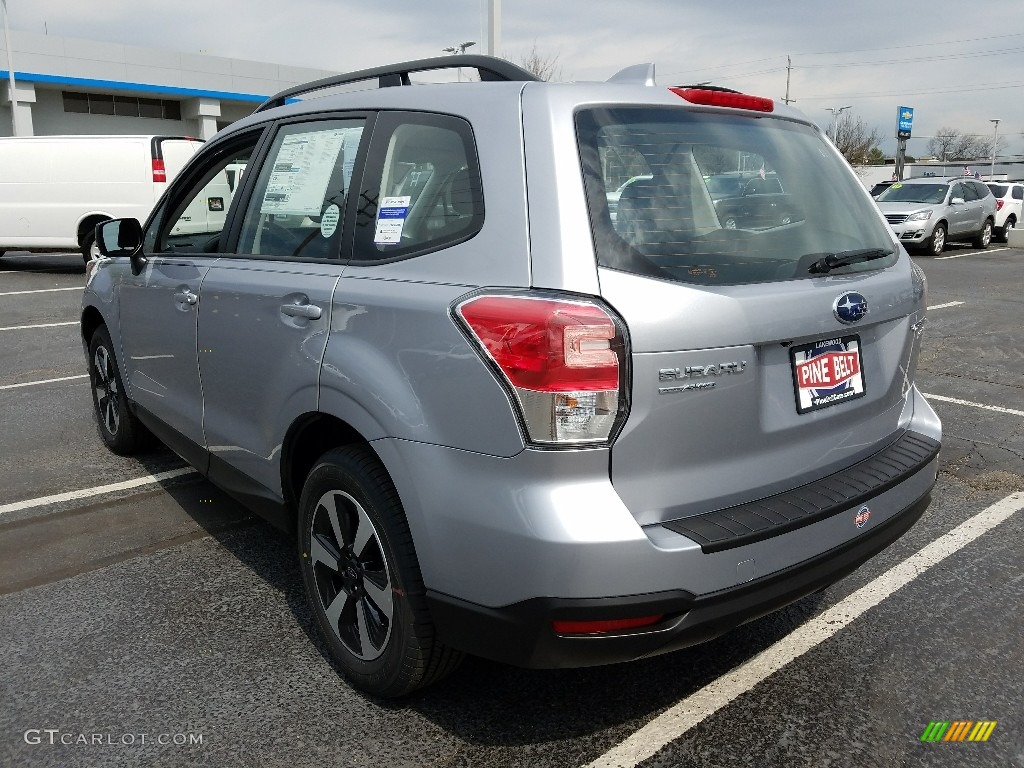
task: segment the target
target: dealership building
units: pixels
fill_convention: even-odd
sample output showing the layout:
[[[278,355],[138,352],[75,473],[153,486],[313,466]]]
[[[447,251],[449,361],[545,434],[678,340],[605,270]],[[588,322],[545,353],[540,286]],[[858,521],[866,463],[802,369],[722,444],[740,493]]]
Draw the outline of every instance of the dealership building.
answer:
[[[199,53],[188,53],[10,30],[10,53],[15,80],[12,99],[5,39],[0,35],[0,135],[123,134],[185,135],[208,139],[219,129],[251,113],[265,98],[286,88],[335,73],[330,71],[227,58]]]

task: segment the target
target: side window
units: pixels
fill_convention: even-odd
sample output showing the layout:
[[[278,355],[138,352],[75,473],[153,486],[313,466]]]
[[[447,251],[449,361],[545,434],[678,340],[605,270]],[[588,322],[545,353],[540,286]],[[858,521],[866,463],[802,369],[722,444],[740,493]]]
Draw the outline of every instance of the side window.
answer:
[[[973,182],[967,182],[960,185],[963,187],[965,200],[969,202],[978,200],[981,197]]]
[[[1020,200],[1024,200],[1024,187],[1020,186],[1015,186],[1012,190],[1012,195],[1013,199]]]
[[[181,184],[174,186],[152,219],[144,240],[144,250],[149,253],[187,252],[192,253],[217,253],[221,246],[221,238],[240,178],[262,133],[256,131],[211,152],[204,167],[180,180]]]
[[[963,185],[959,183],[952,184],[949,200],[951,203],[953,199],[958,198],[965,199],[965,193],[963,189]]]
[[[237,253],[281,257],[338,258],[344,220],[345,204],[365,124],[363,119],[327,120],[283,126],[277,135],[262,167],[243,221]]]
[[[484,211],[478,164],[471,129],[465,121],[450,116],[392,113],[381,116],[368,161],[356,224],[355,259],[376,260],[417,255],[466,240],[478,232],[482,225]]]

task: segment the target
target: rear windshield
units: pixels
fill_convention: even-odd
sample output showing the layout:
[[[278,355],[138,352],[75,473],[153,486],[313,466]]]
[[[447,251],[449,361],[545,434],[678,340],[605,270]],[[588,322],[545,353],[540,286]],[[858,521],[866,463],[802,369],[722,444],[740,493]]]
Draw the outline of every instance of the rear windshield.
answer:
[[[991,184],[991,182],[988,186],[990,190],[991,190],[995,197],[1000,198],[1004,197],[1008,190],[1008,185]]]
[[[664,108],[587,108],[576,113],[577,132],[598,261],[602,266],[674,281],[720,285],[774,281],[810,277],[808,267],[825,255],[872,249],[888,252],[885,257],[835,268],[832,275],[890,267],[897,259],[891,234],[843,159],[810,127],[783,119]]]

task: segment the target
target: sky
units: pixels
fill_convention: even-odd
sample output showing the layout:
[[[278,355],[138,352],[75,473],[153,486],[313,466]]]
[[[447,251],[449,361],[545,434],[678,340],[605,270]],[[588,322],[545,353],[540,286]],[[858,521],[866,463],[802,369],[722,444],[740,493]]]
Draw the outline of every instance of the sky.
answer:
[[[797,2],[793,0],[559,0],[501,0],[501,55],[519,63],[534,48],[544,59],[555,59],[563,80],[605,80],[627,65],[654,61],[659,86],[708,82],[778,99],[786,95],[787,55],[791,60],[789,95],[796,106],[825,129],[832,117],[830,107],[850,106],[849,112],[883,134],[882,151],[894,153],[897,107],[910,105],[915,111],[908,154],[924,155],[928,138],[944,127],[992,138],[997,118],[1002,156],[1024,155],[1024,1],[972,4],[957,0],[932,0],[923,6],[880,0]],[[174,0],[7,0],[11,29],[338,71],[351,71],[388,63],[441,55],[444,48],[476,40],[469,53],[486,53],[488,0],[392,0],[359,4],[350,0]]]

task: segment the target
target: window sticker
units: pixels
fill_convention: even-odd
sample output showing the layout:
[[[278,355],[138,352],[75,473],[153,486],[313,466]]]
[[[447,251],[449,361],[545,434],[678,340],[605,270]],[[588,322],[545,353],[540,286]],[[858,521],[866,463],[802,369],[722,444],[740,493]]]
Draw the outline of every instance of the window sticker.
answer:
[[[340,217],[340,211],[338,206],[334,204],[330,204],[323,213],[320,224],[320,233],[325,238],[329,238],[336,232]]]
[[[265,213],[316,216],[320,215],[327,187],[337,163],[348,134],[354,131],[360,134],[362,129],[345,128],[293,134],[285,136],[276,157],[260,212]]]
[[[411,196],[383,197],[378,210],[374,239],[374,244],[396,244],[400,242],[411,200]]]

